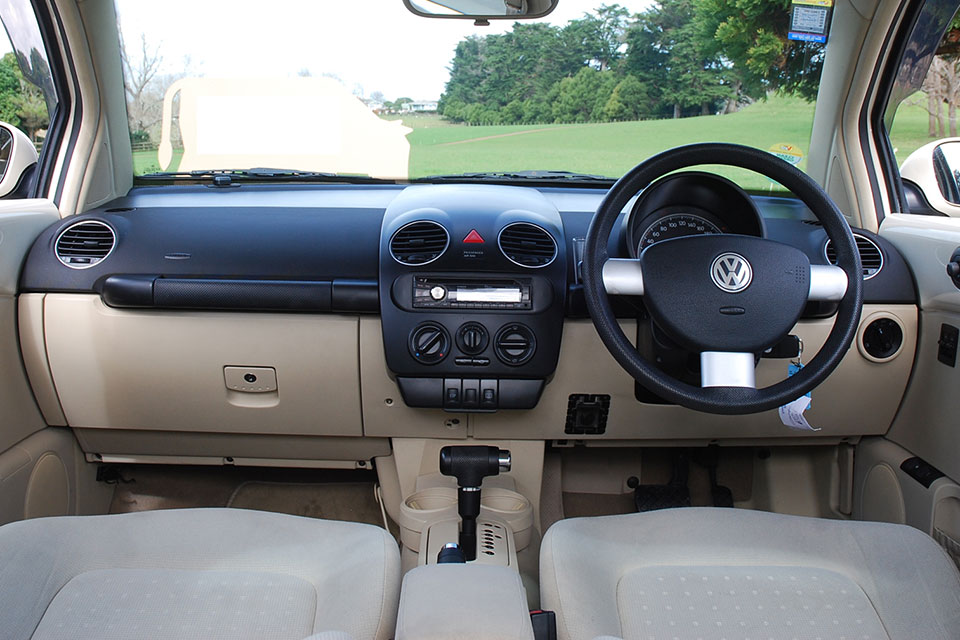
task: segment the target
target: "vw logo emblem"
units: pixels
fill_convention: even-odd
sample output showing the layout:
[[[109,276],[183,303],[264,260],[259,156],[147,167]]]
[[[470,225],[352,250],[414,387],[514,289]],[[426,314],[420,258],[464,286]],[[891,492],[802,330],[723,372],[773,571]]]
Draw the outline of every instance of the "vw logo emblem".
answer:
[[[713,281],[720,289],[730,293],[736,293],[742,291],[748,287],[752,280],[752,268],[748,261],[741,255],[734,253],[723,253],[713,261],[711,268],[711,276]]]

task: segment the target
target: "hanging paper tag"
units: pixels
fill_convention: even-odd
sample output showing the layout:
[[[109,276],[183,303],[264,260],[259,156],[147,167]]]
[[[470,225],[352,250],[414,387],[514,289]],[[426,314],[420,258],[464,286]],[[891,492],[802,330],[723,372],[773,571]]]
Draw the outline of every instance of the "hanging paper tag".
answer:
[[[779,407],[779,413],[781,420],[785,426],[793,429],[811,431],[819,431],[821,428],[814,428],[808,423],[803,414],[811,406],[812,396],[811,392],[810,392],[783,406]],[[803,364],[799,362],[791,362],[788,366],[788,376],[793,376],[803,368]]]
[[[810,404],[810,397],[803,396],[786,405],[779,407],[779,413],[781,420],[785,426],[794,429],[810,431],[819,431],[822,429],[812,427],[806,420],[803,414]]]

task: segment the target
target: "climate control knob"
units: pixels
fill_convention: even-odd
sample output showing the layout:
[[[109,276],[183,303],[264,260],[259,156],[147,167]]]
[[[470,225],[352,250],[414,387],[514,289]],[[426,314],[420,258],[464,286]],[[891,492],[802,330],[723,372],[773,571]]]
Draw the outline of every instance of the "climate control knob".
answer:
[[[459,350],[467,355],[478,355],[486,349],[488,342],[488,334],[484,326],[475,322],[468,322],[461,326],[457,332],[456,340]]]
[[[532,358],[536,350],[536,340],[533,331],[524,324],[514,323],[502,327],[497,334],[494,341],[494,349],[498,358],[507,365],[516,366],[522,365]]]
[[[446,329],[437,323],[427,322],[417,326],[411,333],[408,346],[411,354],[417,361],[423,364],[430,365],[440,362],[447,356],[450,346],[450,337]]]

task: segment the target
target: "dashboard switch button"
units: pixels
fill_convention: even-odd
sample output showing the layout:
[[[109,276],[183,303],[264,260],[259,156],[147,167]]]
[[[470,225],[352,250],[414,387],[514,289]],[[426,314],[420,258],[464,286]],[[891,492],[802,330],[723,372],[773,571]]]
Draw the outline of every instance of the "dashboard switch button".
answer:
[[[472,408],[474,409],[479,407],[479,399],[480,381],[476,379],[465,379],[463,382],[463,408],[468,409]]]
[[[480,409],[497,409],[498,406],[497,395],[498,380],[480,380]]]
[[[459,408],[461,405],[461,380],[457,379],[444,379],[444,408]]]

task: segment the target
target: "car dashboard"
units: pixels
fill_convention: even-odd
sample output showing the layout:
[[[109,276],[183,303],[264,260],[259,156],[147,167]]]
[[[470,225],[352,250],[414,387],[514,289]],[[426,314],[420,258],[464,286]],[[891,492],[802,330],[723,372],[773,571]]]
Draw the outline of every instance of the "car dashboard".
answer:
[[[136,186],[127,196],[48,228],[33,245],[21,274],[20,341],[28,374],[48,424],[72,426],[91,460],[194,456],[198,461],[335,459],[368,460],[382,451],[388,438],[417,437],[526,439],[565,443],[768,441],[787,439],[849,440],[888,429],[904,392],[916,347],[917,309],[913,278],[896,249],[869,231],[854,229],[865,270],[864,310],[857,342],[829,380],[815,391],[810,416],[818,431],[801,432],[784,427],[775,411],[749,416],[712,416],[673,406],[637,386],[610,356],[594,331],[585,306],[579,267],[588,227],[606,189],[485,184],[239,184],[223,185]],[[748,195],[724,178],[692,172],[667,177],[630,202],[608,244],[609,257],[631,257],[650,244],[693,233],[737,233],[774,239],[802,250],[814,265],[833,259],[823,229],[799,200],[775,195]],[[639,297],[613,297],[617,318],[643,351],[680,377],[693,374],[689,358],[656,333]],[[833,325],[831,303],[810,303],[794,331],[811,356]],[[758,364],[759,385],[785,378],[791,358],[769,352]]]

